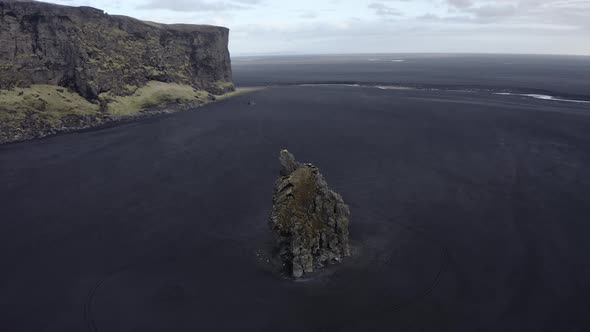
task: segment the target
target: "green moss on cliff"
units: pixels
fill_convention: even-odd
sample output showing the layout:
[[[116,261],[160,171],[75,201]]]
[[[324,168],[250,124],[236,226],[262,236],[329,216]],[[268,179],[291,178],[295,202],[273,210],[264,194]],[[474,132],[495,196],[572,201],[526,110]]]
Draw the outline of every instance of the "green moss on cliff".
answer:
[[[50,85],[34,85],[24,89],[0,90],[0,143],[45,136],[71,128],[84,128],[99,123],[101,118],[100,107],[86,100],[79,95],[64,88]]]
[[[150,108],[155,107],[164,107],[170,104],[186,104],[195,105],[205,103],[207,99],[207,93],[203,91],[195,90],[192,86],[173,83],[166,83],[154,81],[150,81],[148,84],[140,88],[132,87],[127,87],[132,93],[126,96],[118,96],[111,93],[104,93],[99,96],[100,100],[107,105],[107,114],[117,117],[131,116]]]
[[[13,117],[19,118],[24,114],[33,113],[37,113],[41,116],[51,118],[59,118],[65,115],[86,115],[99,113],[99,106],[88,101],[77,94],[61,87],[49,85],[32,85],[31,88],[6,90],[0,90],[0,115],[5,119]]]
[[[29,88],[6,90],[0,90],[0,120],[3,124],[22,121],[27,116],[43,119],[57,126],[63,116],[78,116],[93,115],[112,116],[117,118],[134,115],[154,107],[164,107],[171,104],[195,106],[209,102],[208,92],[195,89],[189,85],[151,81],[143,87],[127,86],[116,93],[124,96],[117,95],[111,92],[101,94],[98,99],[103,106],[102,112],[98,103],[89,102],[78,94],[62,87],[47,85],[33,85]]]
[[[157,112],[167,109],[174,110],[180,110],[205,104],[213,100],[208,92],[196,89],[189,85],[151,81],[141,87],[130,85],[126,86],[114,93],[108,92],[100,94],[97,102],[91,102],[85,99],[77,93],[62,87],[50,85],[33,85],[28,88],[17,88],[9,90],[0,90],[0,143],[47,136],[59,132],[96,126],[109,121],[135,117],[144,113]],[[260,88],[244,88],[216,97],[222,99],[242,93],[253,91]]]

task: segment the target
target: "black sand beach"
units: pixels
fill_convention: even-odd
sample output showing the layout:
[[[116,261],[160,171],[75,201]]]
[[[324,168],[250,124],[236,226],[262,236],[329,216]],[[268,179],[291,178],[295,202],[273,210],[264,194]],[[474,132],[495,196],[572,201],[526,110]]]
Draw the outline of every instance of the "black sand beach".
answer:
[[[424,90],[383,90],[367,87],[331,86],[277,86],[196,109],[142,122],[0,147],[0,262],[0,331],[501,331],[586,331],[590,325],[590,240],[590,104],[553,101],[483,92]],[[268,270],[264,257],[269,245],[268,219],[273,183],[278,173],[278,151],[286,147],[300,160],[314,162],[351,208],[351,234],[355,255],[340,265],[302,282],[283,279]],[[566,81],[526,86],[560,93],[553,86],[576,85],[571,95],[584,96],[584,86]],[[235,74],[239,84],[261,85],[238,65]],[[360,75],[351,80],[380,81]],[[287,80],[304,83],[304,74]],[[465,82],[449,79],[449,85],[461,85]]]

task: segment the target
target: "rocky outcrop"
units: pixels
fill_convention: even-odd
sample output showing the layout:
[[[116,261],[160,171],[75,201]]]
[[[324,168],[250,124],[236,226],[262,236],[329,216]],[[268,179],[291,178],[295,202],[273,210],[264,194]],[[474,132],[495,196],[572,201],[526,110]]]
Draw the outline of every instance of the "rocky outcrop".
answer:
[[[228,29],[221,27],[193,25],[167,25],[145,22],[124,16],[111,16],[98,9],[87,7],[70,7],[38,2],[9,2],[0,0],[0,80],[0,89],[29,86],[33,84],[57,85],[69,88],[89,100],[95,100],[103,92],[129,93],[132,88],[144,85],[149,81],[171,82],[185,84],[214,93],[221,93],[232,89],[231,67],[228,49]]]
[[[199,106],[215,100],[214,96],[234,91],[228,45],[229,29],[221,27],[183,24],[169,25],[146,22],[127,17],[108,15],[101,10],[88,7],[70,7],[38,2],[28,2],[0,0],[0,143],[12,142],[97,126],[107,123]]]
[[[340,195],[330,190],[319,169],[311,164],[299,164],[287,150],[280,151],[281,175],[276,181],[273,197],[273,206],[270,219],[270,226],[275,236],[277,253],[288,271],[293,277],[298,278],[304,275],[333,262],[339,262],[344,256],[350,256],[349,233],[349,209]]]

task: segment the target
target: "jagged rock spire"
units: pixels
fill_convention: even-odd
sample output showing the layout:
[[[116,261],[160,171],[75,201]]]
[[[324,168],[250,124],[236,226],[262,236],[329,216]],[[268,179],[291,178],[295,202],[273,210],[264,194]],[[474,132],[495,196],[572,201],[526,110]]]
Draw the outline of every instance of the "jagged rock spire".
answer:
[[[276,181],[273,198],[273,206],[270,221],[270,225],[276,240],[276,252],[292,276],[298,278],[317,269],[334,262],[338,262],[344,257],[350,255],[349,236],[349,209],[340,195],[329,189],[327,184],[317,167],[310,164],[302,164],[297,162],[292,154],[285,150],[281,150],[279,160],[281,165],[280,176]]]

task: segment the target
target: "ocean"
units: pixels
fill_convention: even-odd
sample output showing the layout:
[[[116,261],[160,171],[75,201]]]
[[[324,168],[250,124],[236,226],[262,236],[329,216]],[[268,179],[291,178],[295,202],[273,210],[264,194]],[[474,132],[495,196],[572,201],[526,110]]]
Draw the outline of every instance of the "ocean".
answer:
[[[426,89],[461,90],[548,96],[565,99],[578,99],[590,101],[590,57],[586,56],[511,55],[411,54],[383,54],[363,55],[290,56],[264,57],[233,57],[234,78],[237,84],[244,86],[308,84],[355,84],[375,86],[396,86]]]

